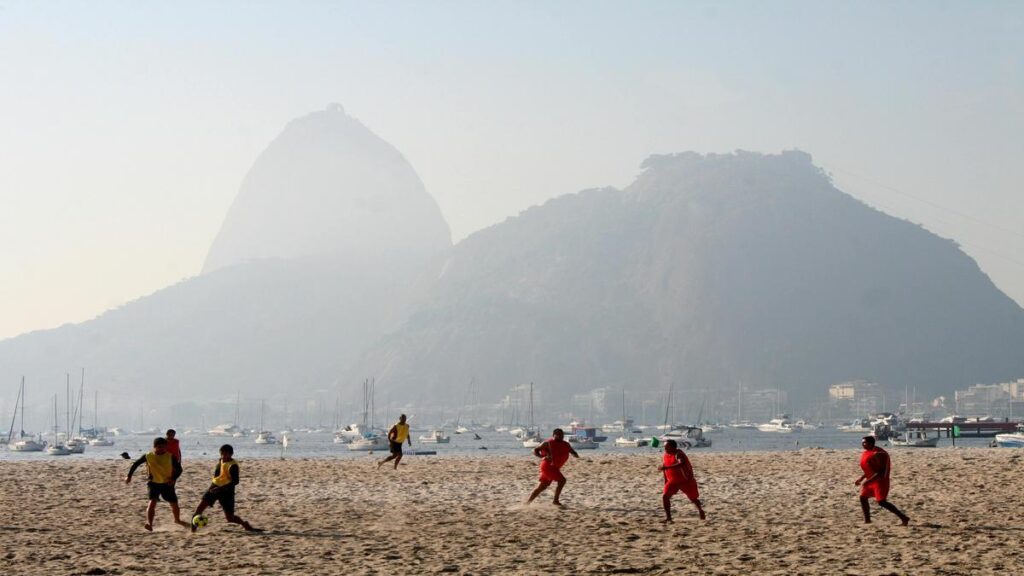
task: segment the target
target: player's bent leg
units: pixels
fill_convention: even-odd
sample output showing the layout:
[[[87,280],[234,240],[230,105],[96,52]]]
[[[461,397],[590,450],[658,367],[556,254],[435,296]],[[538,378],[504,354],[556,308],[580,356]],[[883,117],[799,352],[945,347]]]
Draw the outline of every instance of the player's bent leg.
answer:
[[[865,523],[871,523],[870,515],[869,500],[867,496],[860,496],[860,502],[861,506]]]
[[[538,496],[545,490],[550,486],[551,482],[542,480],[538,484],[533,491],[529,497],[526,503],[529,504]]]

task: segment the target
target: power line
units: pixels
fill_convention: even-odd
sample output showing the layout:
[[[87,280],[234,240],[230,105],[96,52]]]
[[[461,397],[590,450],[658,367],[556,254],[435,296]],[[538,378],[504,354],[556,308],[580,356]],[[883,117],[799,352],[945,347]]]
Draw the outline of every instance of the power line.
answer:
[[[1016,230],[992,223],[984,221],[971,215],[955,209],[943,206],[930,200],[905,192],[894,187],[877,181],[865,176],[832,165],[833,169],[862,180],[877,187],[885,189],[922,203],[958,216],[965,219],[986,227],[1008,233],[1024,240],[1024,234]]]

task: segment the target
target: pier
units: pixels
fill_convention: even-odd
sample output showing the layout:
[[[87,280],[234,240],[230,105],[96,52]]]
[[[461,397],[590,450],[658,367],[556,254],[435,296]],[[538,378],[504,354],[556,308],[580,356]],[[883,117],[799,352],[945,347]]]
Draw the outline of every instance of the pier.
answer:
[[[971,421],[958,423],[944,422],[916,422],[907,424],[908,430],[937,430],[940,437],[945,433],[945,437],[953,438],[954,427],[959,427],[959,437],[993,437],[998,434],[1015,432],[1020,423],[1016,422]]]

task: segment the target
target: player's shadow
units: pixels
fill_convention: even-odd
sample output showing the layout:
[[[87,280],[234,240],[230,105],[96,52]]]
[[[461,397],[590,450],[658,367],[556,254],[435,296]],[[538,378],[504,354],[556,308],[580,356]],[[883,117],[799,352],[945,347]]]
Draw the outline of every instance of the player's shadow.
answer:
[[[254,536],[269,537],[277,536],[282,537],[314,538],[340,540],[351,536],[350,535],[338,532],[316,531],[277,530],[270,529],[260,533],[253,534]]]

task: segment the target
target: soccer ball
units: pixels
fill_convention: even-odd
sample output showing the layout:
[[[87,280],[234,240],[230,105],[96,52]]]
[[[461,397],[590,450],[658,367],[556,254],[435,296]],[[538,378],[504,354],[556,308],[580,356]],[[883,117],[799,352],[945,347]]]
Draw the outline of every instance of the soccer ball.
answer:
[[[195,515],[192,519],[192,525],[196,528],[202,528],[208,525],[209,520],[206,516],[202,515]]]

